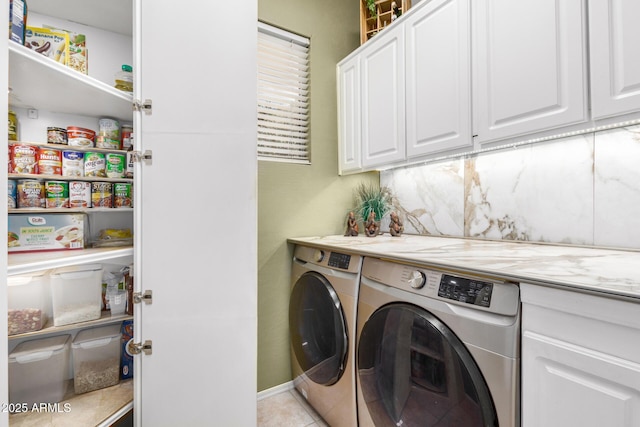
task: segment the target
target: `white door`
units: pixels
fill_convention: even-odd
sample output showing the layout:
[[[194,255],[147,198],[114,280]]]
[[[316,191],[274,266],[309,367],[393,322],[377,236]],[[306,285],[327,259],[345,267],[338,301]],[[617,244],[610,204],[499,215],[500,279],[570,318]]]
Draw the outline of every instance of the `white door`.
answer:
[[[474,99],[473,103],[475,136],[480,144],[581,122],[586,120],[585,42],[584,37],[585,8],[583,0],[478,0],[473,3],[472,24],[474,28],[473,48]]]
[[[375,36],[361,52],[362,102],[362,161],[365,169],[405,159],[405,103],[404,60],[404,28],[400,25],[385,29]]]
[[[640,52],[638,42],[640,38],[640,27],[637,23],[640,19],[640,3],[636,0],[589,0],[589,31],[591,75],[592,113],[593,118],[598,119],[640,110]]]
[[[152,305],[136,304],[136,341],[152,340],[152,355],[136,355],[134,413],[138,426],[254,425],[256,421],[256,165],[256,83],[257,7],[255,2],[238,2],[222,10],[218,2],[191,1],[186,9],[169,0],[136,0],[139,5],[135,69],[139,70],[136,83],[135,98],[153,100],[152,115],[138,113],[136,119],[142,134],[135,139],[140,151],[152,151],[152,159],[141,162],[138,169],[136,200],[139,212],[135,223],[138,248],[136,255],[136,290],[153,290]]]
[[[361,81],[360,76],[360,56],[356,55],[344,62],[339,64],[337,68],[338,90],[338,113],[339,145],[339,173],[354,172],[360,170],[362,166],[361,161],[361,130],[360,111],[361,107],[360,86]]]
[[[438,0],[429,3],[412,14],[404,23],[406,30],[406,94],[407,158],[472,146],[473,142],[471,135],[470,13],[469,0]]]

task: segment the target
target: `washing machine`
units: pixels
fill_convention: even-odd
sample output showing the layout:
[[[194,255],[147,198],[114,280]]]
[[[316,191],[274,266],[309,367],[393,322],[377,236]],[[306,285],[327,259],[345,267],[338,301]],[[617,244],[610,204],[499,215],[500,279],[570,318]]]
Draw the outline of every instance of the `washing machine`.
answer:
[[[361,256],[298,245],[294,250],[292,269],[292,284],[289,308],[289,320],[293,384],[298,391],[325,421],[333,427],[353,427],[357,425],[355,380],[355,335],[357,300],[362,260]]]
[[[357,338],[357,395],[359,426],[502,427],[520,426],[519,394],[520,390],[520,296],[518,284],[491,277],[478,277],[461,272],[427,268],[367,257],[363,262],[361,283],[358,301]]]

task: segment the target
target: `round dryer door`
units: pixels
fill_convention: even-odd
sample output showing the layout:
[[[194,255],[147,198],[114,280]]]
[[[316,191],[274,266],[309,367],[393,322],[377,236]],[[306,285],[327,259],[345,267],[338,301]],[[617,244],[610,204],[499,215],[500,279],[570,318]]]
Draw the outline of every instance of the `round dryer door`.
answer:
[[[498,426],[497,415],[487,386],[482,375],[468,350],[447,326],[425,310],[408,304],[397,303],[385,306],[376,311],[364,325],[358,345],[358,376],[363,397],[370,415],[376,426],[454,426],[477,427]]]
[[[315,272],[307,272],[301,276],[294,286],[290,297],[289,316],[289,323],[291,334],[291,344],[299,365],[310,379],[316,383],[323,385],[331,385],[338,381],[343,374],[348,347],[346,322],[340,301],[336,292],[326,278]]]

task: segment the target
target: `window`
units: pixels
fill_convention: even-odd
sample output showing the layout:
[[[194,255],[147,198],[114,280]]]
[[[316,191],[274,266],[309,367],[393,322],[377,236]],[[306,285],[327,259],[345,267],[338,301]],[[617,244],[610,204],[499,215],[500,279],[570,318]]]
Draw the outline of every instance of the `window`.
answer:
[[[259,22],[258,29],[258,139],[257,147],[258,159],[310,164],[309,135],[309,62],[308,57],[309,39],[305,38]]]

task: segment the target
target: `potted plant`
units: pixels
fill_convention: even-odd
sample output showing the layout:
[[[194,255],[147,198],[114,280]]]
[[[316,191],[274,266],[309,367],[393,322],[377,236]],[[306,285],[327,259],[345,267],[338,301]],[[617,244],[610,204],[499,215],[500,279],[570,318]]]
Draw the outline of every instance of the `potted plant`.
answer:
[[[373,237],[380,234],[380,222],[389,212],[391,208],[391,193],[388,187],[384,187],[379,188],[372,185],[367,185],[361,182],[355,191],[356,208],[354,210],[357,219],[363,223],[364,227],[364,231],[367,236]]]

